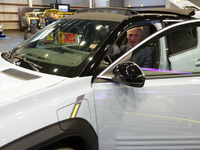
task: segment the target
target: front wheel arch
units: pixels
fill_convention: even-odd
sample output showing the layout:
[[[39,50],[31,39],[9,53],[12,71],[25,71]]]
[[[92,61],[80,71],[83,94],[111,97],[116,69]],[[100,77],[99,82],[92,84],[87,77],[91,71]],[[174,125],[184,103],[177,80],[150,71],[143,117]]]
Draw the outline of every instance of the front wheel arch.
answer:
[[[80,137],[74,136],[75,137],[71,137],[64,139],[60,140],[51,144],[39,149],[40,150],[92,150],[89,146],[85,140]]]
[[[64,147],[72,148],[72,150],[80,149],[81,147],[81,150],[98,150],[98,139],[97,135],[95,131],[91,125],[87,120],[80,118],[73,118],[63,121],[59,122],[59,126],[60,128],[63,132],[57,136],[51,138],[43,142],[38,145],[37,149],[42,150],[51,150],[51,149],[51,147],[55,147],[55,149],[52,149],[52,150],[56,150],[56,148],[57,148]],[[35,146],[31,149],[35,150],[36,147]]]
[[[59,122],[57,122],[51,125],[42,128],[17,139],[1,147],[1,150],[21,149],[32,150],[46,150],[43,148],[47,148],[51,145],[55,146],[60,143],[65,143],[65,145],[74,146],[69,144],[68,145],[68,141],[76,141],[84,146],[85,149],[80,149],[83,150],[98,150],[98,139],[97,134],[90,123],[86,120],[82,118],[72,118]]]

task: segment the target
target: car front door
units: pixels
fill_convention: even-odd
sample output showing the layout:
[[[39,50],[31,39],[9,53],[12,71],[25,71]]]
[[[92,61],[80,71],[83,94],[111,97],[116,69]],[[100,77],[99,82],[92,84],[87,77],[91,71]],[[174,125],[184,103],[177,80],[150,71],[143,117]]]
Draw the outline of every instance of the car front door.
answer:
[[[194,70],[189,67],[185,67],[185,63],[179,63],[176,68],[172,68],[171,56],[168,53],[168,35],[186,29],[197,28],[197,38],[199,35],[198,29],[200,28],[200,24],[199,20],[194,20],[175,24],[167,27],[155,33],[140,43],[123,55],[97,76],[92,86],[94,93],[97,119],[99,142],[100,150],[111,149],[132,149],[143,149],[147,150],[158,149],[162,150],[167,149],[200,149],[200,100],[200,76],[199,78],[200,73],[198,69]],[[164,38],[166,39],[166,47],[157,45],[157,49],[155,52],[156,57],[155,63],[163,64],[161,65],[156,65],[152,68],[140,68],[142,69],[146,79],[143,87],[136,87],[124,84],[123,79],[126,80],[124,76],[113,73],[114,69],[121,64],[127,64],[131,56],[136,54],[141,50],[153,43],[157,43]],[[200,59],[198,55],[191,57],[189,55],[185,57],[187,62]],[[116,76],[121,77],[123,81],[115,80]],[[166,69],[160,68],[162,65],[166,66]],[[175,39],[177,43],[182,39]],[[199,37],[197,39],[197,46],[199,42]],[[135,73],[133,69],[132,71],[133,75]],[[189,36],[187,40],[191,40]],[[130,82],[137,82],[133,80]]]

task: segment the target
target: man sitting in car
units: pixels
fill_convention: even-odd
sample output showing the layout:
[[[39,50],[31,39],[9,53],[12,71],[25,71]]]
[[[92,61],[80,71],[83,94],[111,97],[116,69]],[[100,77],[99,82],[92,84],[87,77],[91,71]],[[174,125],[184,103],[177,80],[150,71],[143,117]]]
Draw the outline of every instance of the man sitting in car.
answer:
[[[127,30],[127,34],[128,44],[123,46],[119,49],[120,48],[115,48],[113,51],[108,54],[113,61],[126,52],[132,48],[136,45],[142,40],[143,36],[143,27],[138,27]],[[153,64],[153,50],[147,47],[141,50],[131,57],[131,61],[135,62],[135,63],[141,67],[152,68]]]

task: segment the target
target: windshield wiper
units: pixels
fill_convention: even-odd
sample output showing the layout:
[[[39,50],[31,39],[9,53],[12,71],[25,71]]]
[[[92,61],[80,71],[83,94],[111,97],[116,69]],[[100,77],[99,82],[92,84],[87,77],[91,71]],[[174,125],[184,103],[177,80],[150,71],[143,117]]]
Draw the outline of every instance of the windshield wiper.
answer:
[[[12,53],[10,52],[3,52],[1,56],[2,56],[2,58],[10,62],[12,62],[10,58],[10,57]]]
[[[39,71],[40,68],[40,71],[43,67],[36,64],[28,60],[24,57],[17,55],[13,57],[16,58],[28,63],[35,71]],[[39,69],[38,70],[38,68],[39,68]]]

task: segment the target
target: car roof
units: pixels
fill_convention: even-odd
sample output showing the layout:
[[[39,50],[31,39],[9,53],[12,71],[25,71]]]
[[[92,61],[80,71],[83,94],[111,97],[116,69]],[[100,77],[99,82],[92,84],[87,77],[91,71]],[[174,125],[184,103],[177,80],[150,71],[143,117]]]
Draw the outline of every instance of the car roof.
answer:
[[[131,16],[135,16],[143,14],[153,15],[158,14],[165,16],[170,15],[175,15],[178,17],[192,17],[195,13],[195,11],[191,10],[173,9],[153,9],[139,10],[135,11],[130,9],[124,8],[114,8],[111,7],[107,8],[93,8],[78,10],[75,15],[67,16],[66,15],[64,19],[80,19],[95,20],[99,20],[112,21],[121,22],[125,19]]]
[[[195,11],[191,10],[176,9],[173,9],[169,8],[171,9],[165,8],[163,9],[153,9],[139,10],[136,12],[141,13],[152,13],[167,14],[173,14],[181,16],[186,16],[190,17],[194,15],[195,15]]]
[[[175,9],[159,8],[161,9],[151,9],[137,10],[133,10],[128,8],[114,7],[98,7],[100,8],[95,8],[81,9],[76,11],[77,15],[78,13],[93,12],[106,12],[119,14],[128,15],[128,16],[144,13],[151,13],[168,14],[173,14],[181,16],[190,17],[194,15],[195,15],[195,11],[191,10]]]
[[[136,14],[137,12],[131,9],[124,8],[118,7],[98,7],[96,8],[81,9],[80,9],[76,11],[77,15],[78,13],[91,12],[106,12],[118,14],[127,15]]]
[[[64,20],[65,19],[80,19],[95,20],[100,20],[109,21],[113,21],[120,22],[129,17],[130,16],[125,15],[112,13],[96,12],[91,12],[93,13],[80,13],[73,15],[69,16],[65,16]]]

